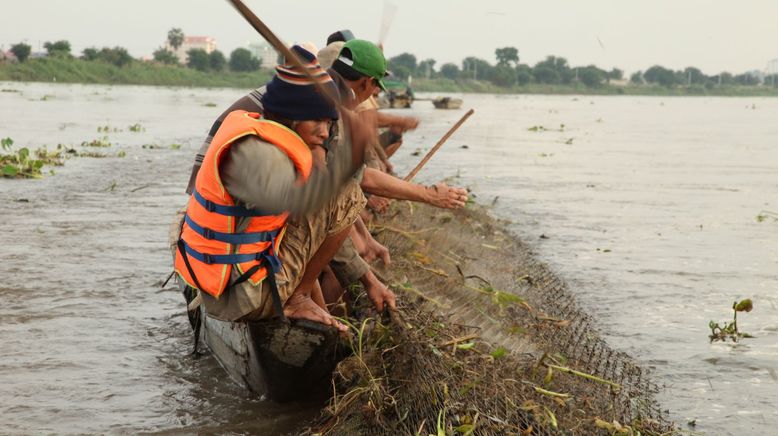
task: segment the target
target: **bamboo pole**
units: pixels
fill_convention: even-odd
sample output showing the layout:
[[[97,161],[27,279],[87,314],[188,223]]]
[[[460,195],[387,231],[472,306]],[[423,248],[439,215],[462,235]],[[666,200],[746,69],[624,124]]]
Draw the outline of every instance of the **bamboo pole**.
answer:
[[[404,179],[406,181],[411,181],[438,150],[460,126],[475,112],[471,109],[466,113],[465,113],[461,119],[452,127],[424,157],[417,165]]]
[[[312,76],[308,70],[303,64],[298,55],[291,51],[241,0],[227,0],[259,34],[279,52],[283,55],[287,62],[291,62],[294,66],[299,68],[314,84],[317,90],[337,108],[342,109],[339,100],[335,94],[318,80]]]

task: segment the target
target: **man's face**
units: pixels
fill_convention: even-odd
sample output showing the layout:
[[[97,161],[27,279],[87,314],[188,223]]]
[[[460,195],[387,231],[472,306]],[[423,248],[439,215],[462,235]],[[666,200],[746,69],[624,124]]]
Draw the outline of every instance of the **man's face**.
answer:
[[[356,102],[357,105],[363,102],[369,98],[379,88],[377,83],[375,79],[371,77],[362,77],[357,81],[357,85],[355,90]]]
[[[298,121],[293,124],[293,129],[310,148],[314,156],[314,161],[322,160],[325,154],[324,143],[328,139],[333,120],[328,118],[317,120],[310,120]]]

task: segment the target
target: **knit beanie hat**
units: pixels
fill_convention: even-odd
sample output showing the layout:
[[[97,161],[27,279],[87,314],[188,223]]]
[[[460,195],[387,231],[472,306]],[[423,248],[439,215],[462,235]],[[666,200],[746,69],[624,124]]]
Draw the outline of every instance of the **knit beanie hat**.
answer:
[[[276,67],[276,74],[266,86],[266,91],[261,100],[265,112],[294,121],[324,119],[322,118],[338,119],[338,112],[334,105],[324,96],[320,95],[313,82],[300,69],[289,62],[286,61]],[[316,57],[310,50],[302,45],[295,45],[290,49],[297,54],[310,75],[323,85],[332,90],[331,95],[337,95],[335,84],[326,71],[322,69]]]

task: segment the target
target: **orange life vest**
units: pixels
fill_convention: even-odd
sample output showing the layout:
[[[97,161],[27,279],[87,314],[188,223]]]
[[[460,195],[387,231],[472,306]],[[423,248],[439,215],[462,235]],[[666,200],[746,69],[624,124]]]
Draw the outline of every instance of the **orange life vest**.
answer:
[[[278,245],[287,221],[288,213],[269,215],[257,209],[248,209],[235,201],[223,186],[219,171],[220,162],[235,141],[249,135],[255,135],[281,149],[294,164],[301,182],[306,181],[312,169],[312,155],[309,148],[295,132],[277,123],[261,119],[259,114],[238,110],[232,112],[226,117],[208,149],[196,179],[195,189],[189,201],[175,260],[175,271],[188,285],[218,298],[226,288],[246,279],[254,285],[258,284],[268,275],[268,266],[273,274],[281,267],[277,257]],[[237,217],[246,217],[248,224],[242,232],[236,232]],[[232,267],[237,267],[241,275],[234,283],[229,283]]]

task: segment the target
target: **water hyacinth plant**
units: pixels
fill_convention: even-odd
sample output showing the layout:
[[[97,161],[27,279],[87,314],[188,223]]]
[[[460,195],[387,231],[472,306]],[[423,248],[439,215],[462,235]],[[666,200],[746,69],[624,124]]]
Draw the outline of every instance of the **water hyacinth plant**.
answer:
[[[11,150],[14,142],[10,137],[0,139],[0,146],[5,153],[0,154],[0,176],[7,178],[41,178],[42,174],[41,170],[44,165],[62,165],[61,155],[57,154],[49,154],[45,150],[31,153],[29,149],[25,147],[15,150]]]
[[[750,312],[753,308],[753,302],[749,299],[745,299],[739,302],[736,300],[733,304],[732,308],[734,312],[732,322],[724,322],[722,325],[712,320],[708,323],[712,333],[709,336],[710,342],[719,341],[725,342],[728,338],[735,342],[742,338],[752,338],[753,336],[745,332],[739,331],[737,324],[737,312]]]

